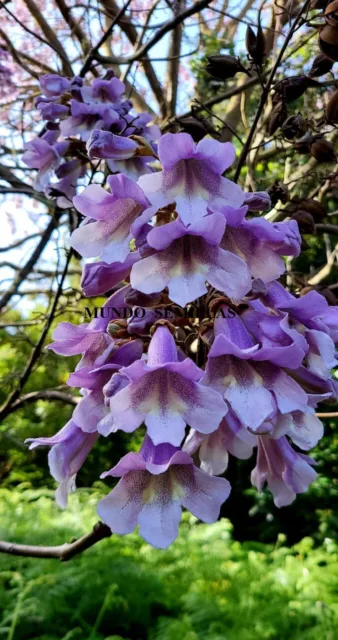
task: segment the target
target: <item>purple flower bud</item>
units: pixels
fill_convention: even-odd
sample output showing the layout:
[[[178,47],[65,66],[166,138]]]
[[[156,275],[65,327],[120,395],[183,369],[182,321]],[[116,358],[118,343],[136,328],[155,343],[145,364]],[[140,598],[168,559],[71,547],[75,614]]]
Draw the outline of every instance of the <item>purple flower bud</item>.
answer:
[[[74,491],[76,487],[75,483],[77,471],[79,471],[91,450],[98,436],[98,433],[84,433],[71,419],[55,436],[49,437],[32,438],[25,441],[31,443],[30,449],[40,446],[51,446],[48,458],[51,473],[55,480],[60,483],[56,493],[56,500],[60,507],[65,508],[67,505],[68,494]]]
[[[265,436],[258,437],[258,445],[257,464],[251,475],[251,482],[261,491],[266,481],[273,495],[276,506],[280,507],[288,505],[295,499],[297,493],[301,493],[307,490],[309,485],[316,479],[316,473],[312,467],[314,461],[304,454],[296,453],[292,448],[285,437],[275,440]]]
[[[64,78],[56,74],[46,74],[40,78],[40,85],[45,96],[50,97],[58,97],[70,89],[71,85],[71,81],[67,78]]]

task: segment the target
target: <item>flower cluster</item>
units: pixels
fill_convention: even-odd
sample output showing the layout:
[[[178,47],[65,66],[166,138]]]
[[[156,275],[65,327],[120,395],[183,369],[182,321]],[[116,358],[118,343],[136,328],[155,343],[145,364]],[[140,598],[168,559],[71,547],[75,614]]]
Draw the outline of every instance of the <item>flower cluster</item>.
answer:
[[[277,506],[287,505],[315,479],[314,460],[305,453],[322,438],[323,427],[315,412],[318,402],[338,398],[338,387],[330,372],[336,364],[335,344],[338,340],[338,307],[330,307],[321,295],[313,291],[298,299],[277,281],[284,272],[283,256],[297,256],[300,251],[300,237],[296,220],[272,224],[255,212],[269,210],[270,200],[265,192],[247,193],[222,175],[236,159],[233,145],[206,138],[196,144],[188,133],[165,134],[153,145],[154,128],[144,126],[148,119],[142,114],[136,118],[142,132],[142,141],[133,137],[131,125],[121,130],[121,121],[129,122],[121,82],[113,77],[84,88],[76,78],[71,81],[48,76],[41,83],[46,97],[39,100],[39,109],[51,119],[61,118],[58,127],[64,136],[76,136],[87,141],[88,157],[104,159],[111,173],[107,179],[108,189],[92,183],[72,199],[75,207],[85,220],[72,234],[71,245],[82,257],[99,259],[85,264],[82,281],[83,292],[90,297],[112,291],[99,318],[78,326],[63,321],[57,328],[48,349],[65,356],[79,354],[82,358],[69,378],[69,385],[80,388],[82,396],[69,423],[52,438],[35,438],[30,446],[50,445],[50,469],[59,486],[56,500],[65,507],[68,493],[75,489],[75,476],[99,436],[107,437],[119,430],[130,433],[143,428],[144,440],[139,453],[129,453],[101,477],[121,478],[113,489],[98,505],[98,513],[114,532],[126,535],[139,525],[141,535],[155,547],[166,548],[177,536],[182,506],[205,522],[214,522],[230,492],[229,482],[220,476],[227,469],[229,454],[245,460],[255,452],[256,462],[250,480],[260,491],[266,482]],[[198,325],[174,311],[190,303],[204,305],[206,318]],[[49,131],[39,140],[61,158],[60,142],[45,141]],[[169,311],[170,322],[156,317],[158,307]],[[132,313],[136,306],[145,310],[140,318]],[[130,312],[121,319],[118,311],[124,308]],[[69,105],[63,95],[73,95]],[[204,346],[193,349],[192,343]]]
[[[59,208],[71,208],[79,179],[85,177],[87,164],[94,160],[105,159],[109,170],[113,172],[125,172],[135,178],[152,171],[148,162],[153,160],[156,149],[155,141],[160,137],[160,129],[155,125],[148,125],[152,118],[148,113],[135,114],[132,110],[132,102],[124,97],[125,85],[110,70],[104,79],[94,79],[91,86],[84,85],[82,78],[77,76],[70,79],[54,74],[48,74],[40,78],[42,95],[37,98],[36,105],[46,123],[42,133],[26,144],[23,159],[27,166],[38,170],[34,186],[36,190],[44,192],[47,197],[55,199]]]

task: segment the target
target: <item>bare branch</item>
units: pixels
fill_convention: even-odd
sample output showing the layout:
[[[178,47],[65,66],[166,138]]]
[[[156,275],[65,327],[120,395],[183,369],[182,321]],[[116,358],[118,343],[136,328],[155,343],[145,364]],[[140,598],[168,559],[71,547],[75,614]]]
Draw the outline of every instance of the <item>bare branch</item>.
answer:
[[[20,246],[26,242],[37,237],[40,237],[41,233],[37,232],[37,233],[32,234],[21,239],[11,244],[6,247],[0,247],[0,253],[9,251],[16,248]]]
[[[146,55],[142,61],[142,65],[150,86],[156,99],[161,109],[163,117],[166,115],[167,109],[163,88],[160,83],[153,67],[147,56]],[[133,46],[138,46],[142,40],[143,30],[139,38],[137,30],[127,16],[124,15],[119,21],[119,27],[126,35]],[[107,10],[110,16],[115,19],[119,12],[119,8],[115,1],[116,0],[101,0],[102,4]],[[151,8],[148,13],[148,17],[151,17]]]
[[[315,227],[317,231],[322,231],[320,232],[328,233],[334,235],[338,235],[338,227],[337,225],[329,224],[316,224]]]
[[[237,182],[248,153],[259,121],[276,73],[280,63],[282,60],[288,45],[301,19],[302,15],[307,9],[310,3],[310,0],[305,0],[304,4],[300,8],[291,26],[282,46],[275,63],[271,71],[266,84],[263,89],[259,105],[256,112],[254,120],[245,144],[240,156],[233,181]]]
[[[111,537],[112,532],[108,526],[101,522],[98,522],[91,531],[73,542],[64,544],[57,546],[36,546],[13,543],[4,541],[0,541],[0,553],[4,553],[17,556],[39,558],[47,558],[58,559],[63,562],[67,561],[98,543],[105,538]]]
[[[175,116],[177,99],[179,69],[180,65],[180,58],[183,30],[182,22],[173,29],[171,36],[168,54],[167,83],[167,101],[169,108],[168,116],[171,117]],[[181,0],[181,2],[178,2],[176,11],[185,7],[185,0]]]
[[[23,267],[20,269],[7,292],[3,296],[0,300],[0,310],[4,308],[11,299],[14,296],[25,279],[31,271],[40,257],[48,243],[54,231],[58,225],[63,212],[59,210],[51,219],[48,225],[42,235],[40,241],[30,257]]]
[[[19,398],[11,405],[10,410],[6,413],[8,415],[16,411],[21,408],[24,404],[35,402],[39,400],[55,400],[74,406],[76,406],[81,398],[79,397],[69,395],[71,394],[54,389],[47,389],[29,393]]]
[[[90,68],[93,61],[97,56],[97,53],[102,45],[104,44],[111,34],[115,26],[123,16],[131,2],[131,0],[127,0],[125,4],[118,12],[114,18],[110,26],[103,35],[99,41],[91,50],[88,55],[80,72],[80,77],[84,77]]]
[[[57,37],[55,32],[50,26],[40,11],[38,7],[33,0],[23,0],[30,12],[33,17],[37,23],[39,25],[49,44],[58,54],[62,61],[62,66],[64,74],[72,77],[73,73],[71,64],[65,50]]]
[[[130,56],[126,57],[110,56],[112,57],[103,57],[96,53],[95,54],[95,58],[99,61],[103,60],[107,63],[108,59],[112,64],[127,64],[138,60],[142,60],[152,47],[156,44],[167,34],[189,17],[203,10],[210,4],[212,0],[198,0],[198,1],[166,23],[155,33],[153,37]]]
[[[17,400],[32,371],[35,364],[38,360],[46,338],[56,312],[58,303],[63,291],[63,287],[73,253],[73,250],[70,250],[67,257],[63,273],[58,286],[52,307],[50,313],[38,342],[30,356],[28,363],[20,379],[16,388],[7,399],[0,411],[0,421],[4,419],[10,412],[12,404]]]

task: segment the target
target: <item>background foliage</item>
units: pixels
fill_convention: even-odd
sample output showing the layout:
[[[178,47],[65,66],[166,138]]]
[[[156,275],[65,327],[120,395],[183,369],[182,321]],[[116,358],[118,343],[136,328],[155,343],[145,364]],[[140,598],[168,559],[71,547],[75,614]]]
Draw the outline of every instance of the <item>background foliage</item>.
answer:
[[[338,547],[332,539],[327,538],[322,546],[315,548],[313,538],[307,537],[292,547],[285,547],[285,537],[281,534],[274,545],[233,541],[230,522],[223,519],[213,526],[197,525],[195,519],[186,513],[178,540],[166,552],[154,550],[134,533],[124,538],[114,536],[64,565],[52,560],[36,560],[3,556],[0,560],[0,610],[3,616],[0,626],[0,636],[10,640],[143,640],[175,640],[180,637],[189,640],[290,640],[335,640],[338,632]],[[16,492],[1,489],[0,534],[5,536],[10,527],[16,540],[27,543],[33,536],[38,544],[62,543],[65,538],[84,533],[95,518],[95,504],[101,489],[82,491],[71,499],[71,509],[60,514],[52,500],[51,491],[31,489],[21,485]],[[27,533],[27,519],[31,526]]]

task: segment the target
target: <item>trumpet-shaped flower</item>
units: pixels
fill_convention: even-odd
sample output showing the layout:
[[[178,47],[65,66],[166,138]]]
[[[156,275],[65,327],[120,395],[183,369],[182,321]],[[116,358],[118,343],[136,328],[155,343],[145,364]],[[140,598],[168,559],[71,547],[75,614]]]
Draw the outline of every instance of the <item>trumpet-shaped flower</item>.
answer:
[[[122,477],[117,485],[98,505],[98,514],[114,533],[129,534],[140,524],[140,535],[154,547],[165,549],[177,538],[182,506],[198,518],[207,523],[215,522],[219,515],[221,505],[227,498],[230,492],[230,486],[227,480],[209,475],[194,466],[192,458],[178,448],[168,444],[155,446],[148,437],[139,453],[129,453],[112,469],[101,476]]]
[[[185,133],[174,134],[168,133],[160,138],[158,144],[158,154],[163,170],[154,174],[142,176],[138,181],[153,206],[159,208],[175,202],[177,211],[184,224],[190,224],[212,211],[218,211],[222,206],[227,205],[238,207],[243,203],[244,194],[238,186],[222,176],[223,172],[230,167],[235,158],[235,151],[232,143],[222,143],[212,139],[204,139],[196,145],[190,135]]]
[[[110,399],[110,412],[99,426],[99,432],[106,435],[118,429],[131,433],[144,422],[148,433],[155,444],[168,443],[178,447],[183,439],[186,423],[203,433],[210,433],[216,429],[227,410],[225,403],[217,392],[198,383],[204,373],[188,358],[178,362],[177,349],[173,338],[166,326],[158,326],[149,346],[147,362],[140,359],[128,367],[123,367],[120,372],[129,378],[129,384]]]

